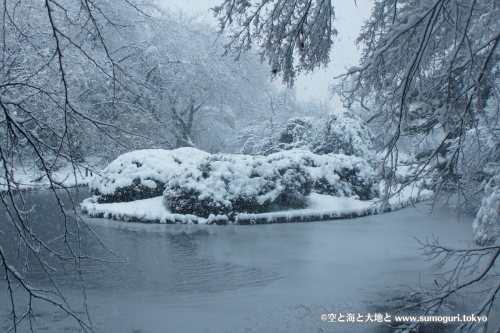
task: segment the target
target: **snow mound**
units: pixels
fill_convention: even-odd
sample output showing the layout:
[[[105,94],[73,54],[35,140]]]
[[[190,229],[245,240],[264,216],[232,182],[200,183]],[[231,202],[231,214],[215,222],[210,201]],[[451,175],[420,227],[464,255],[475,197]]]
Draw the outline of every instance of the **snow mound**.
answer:
[[[173,214],[168,211],[163,203],[164,198],[161,196],[158,197],[138,200],[130,202],[104,203],[98,203],[95,197],[85,199],[80,205],[82,212],[94,218],[105,218],[119,220],[127,222],[162,223],[167,223],[171,224],[178,223],[199,223],[199,217],[189,214],[184,215],[178,214]],[[225,216],[223,219],[227,219]]]
[[[193,148],[181,148],[173,150],[151,149],[140,150],[127,153],[120,156],[112,162],[102,171],[101,175],[97,175],[93,177],[89,184],[91,195],[96,196],[96,200],[103,203],[110,202],[126,202],[136,200],[161,196],[170,173],[187,165],[196,164],[201,160],[209,156],[206,152]]]
[[[340,197],[355,197],[367,200],[376,196],[376,187],[373,182],[375,175],[371,166],[362,158],[340,154],[316,155],[309,151],[299,150],[290,150],[263,156],[235,155],[214,155],[195,165],[194,164],[178,169],[170,174],[164,194],[169,209],[174,213],[189,214],[205,217],[214,214],[231,216],[241,213],[261,213],[282,210],[304,208],[307,204],[306,196],[313,192]]]

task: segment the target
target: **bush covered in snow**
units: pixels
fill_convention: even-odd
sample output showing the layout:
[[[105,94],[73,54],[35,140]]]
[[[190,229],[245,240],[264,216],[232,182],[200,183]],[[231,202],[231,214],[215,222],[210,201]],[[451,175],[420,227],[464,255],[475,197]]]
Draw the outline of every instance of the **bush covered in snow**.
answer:
[[[173,171],[191,164],[195,164],[210,155],[200,150],[192,148],[180,148],[173,150],[151,149],[134,151],[121,155],[107,166],[100,175],[95,175],[89,185],[91,194],[96,196],[96,200],[101,203],[108,202],[124,202],[161,196],[164,190],[169,174]]]
[[[349,197],[356,196],[363,200],[369,200],[378,196],[378,181],[374,170],[369,163],[361,157],[349,156],[342,154],[333,154],[319,155],[306,151],[295,150],[286,153],[295,155],[303,165],[307,166],[315,181],[313,189],[314,193],[325,194],[340,197]]]
[[[334,116],[327,122],[326,127],[320,139],[315,142],[311,150],[317,154],[327,154],[331,153],[362,157],[366,159],[371,159],[373,154],[372,146],[374,137],[369,127],[363,124],[363,120],[357,116],[349,112],[345,112]]]
[[[311,191],[314,181],[306,168],[289,158],[282,156],[265,157],[259,156],[255,157],[243,155],[214,155],[197,165],[177,170],[171,174],[164,193],[167,205],[173,213],[192,214],[202,217],[207,217],[211,214],[220,215],[230,215],[234,213],[245,212],[250,213],[267,212],[287,208],[303,208],[306,204],[306,197]]]
[[[310,117],[295,117],[288,120],[284,129],[278,133],[275,139],[275,152],[283,150],[290,150],[296,148],[304,148],[311,149],[321,137],[325,127],[325,121]]]
[[[342,154],[350,156],[358,156],[370,160],[373,154],[371,149],[373,140],[373,134],[367,125],[365,126],[362,119],[348,112],[337,115],[333,115],[330,119],[326,120],[309,117],[296,117],[289,119],[285,126],[285,128],[271,138],[264,138],[257,142],[255,140],[248,142],[242,150],[244,152],[252,152],[258,155],[266,155],[285,150],[289,150],[299,148],[312,151],[317,154]]]
[[[192,214],[207,218],[210,214],[229,215],[240,213],[259,213],[305,207],[307,203],[306,197],[312,191],[337,196],[357,196],[363,199],[372,199],[376,194],[373,169],[367,162],[358,157],[332,154],[321,156],[302,150],[291,150],[264,156],[232,155],[214,155],[197,164],[178,169],[170,174],[164,193],[166,204],[173,213]]]
[[[482,201],[481,205],[473,224],[473,230],[474,228],[476,242],[482,245],[496,242],[500,237],[500,173],[490,179],[486,185],[484,190],[485,194]]]

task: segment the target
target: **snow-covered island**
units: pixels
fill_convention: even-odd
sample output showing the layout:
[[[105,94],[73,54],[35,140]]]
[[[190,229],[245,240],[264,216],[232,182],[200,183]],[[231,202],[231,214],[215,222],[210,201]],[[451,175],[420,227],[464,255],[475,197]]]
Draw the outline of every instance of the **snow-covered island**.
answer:
[[[264,156],[255,156],[239,154],[210,154],[194,148],[179,148],[174,150],[149,149],[130,152],[120,156],[106,167],[100,175],[95,175],[89,185],[92,196],[81,203],[82,211],[92,217],[101,217],[127,221],[148,222],[152,223],[247,224],[326,220],[362,216],[380,212],[380,196],[382,183],[377,180],[375,170],[364,158],[337,153],[315,154],[308,150],[297,148],[274,153]],[[402,208],[414,202],[430,198],[432,191],[415,187],[407,187],[397,196],[391,197],[386,211]]]

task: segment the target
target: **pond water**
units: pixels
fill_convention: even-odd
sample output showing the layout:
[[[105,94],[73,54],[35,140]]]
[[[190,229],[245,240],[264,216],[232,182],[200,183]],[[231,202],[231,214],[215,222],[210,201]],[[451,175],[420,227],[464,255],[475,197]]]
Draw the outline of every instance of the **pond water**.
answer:
[[[420,245],[414,238],[439,237],[441,244],[460,247],[473,246],[472,216],[457,220],[449,210],[436,208],[428,217],[429,204],[420,202],[416,207],[385,214],[346,220],[246,226],[186,225],[148,225],[82,217],[115,256],[111,255],[85,227],[81,228],[81,249],[92,256],[122,262],[106,265],[91,260],[82,265],[90,316],[96,332],[360,332],[388,332],[389,328],[382,324],[366,323],[330,323],[320,321],[323,313],[364,314],[391,311],[398,301],[409,294],[409,286],[433,283],[433,271],[421,255]],[[29,204],[36,204],[32,213],[36,232],[44,239],[54,239],[63,233],[64,222],[50,192],[44,191],[27,195]],[[39,331],[79,331],[74,322],[65,315],[44,304],[36,304]],[[71,303],[80,312],[82,292],[71,276],[71,264],[66,264],[66,277],[61,269],[53,274]],[[0,281],[0,331],[6,330],[11,323],[7,307],[9,303],[4,281]],[[0,233],[0,243],[10,255],[15,255],[17,240],[9,233],[8,222],[2,222],[4,234]],[[33,285],[48,286],[49,282],[42,269],[32,266],[30,276]],[[64,243],[54,240],[53,247],[64,251]],[[26,301],[20,295],[19,302]]]

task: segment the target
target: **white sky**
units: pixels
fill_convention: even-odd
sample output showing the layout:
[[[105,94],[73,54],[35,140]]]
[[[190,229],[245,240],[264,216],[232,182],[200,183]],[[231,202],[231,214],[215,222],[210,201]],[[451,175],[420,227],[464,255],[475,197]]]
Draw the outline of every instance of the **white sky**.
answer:
[[[358,64],[360,56],[360,51],[354,43],[359,34],[363,21],[369,18],[373,4],[373,0],[356,0],[357,7],[354,0],[333,0],[336,17],[334,25],[338,32],[338,36],[334,40],[334,44],[330,59],[330,63],[326,69],[322,68],[317,70],[311,74],[299,76],[295,84],[298,98],[302,100],[316,99],[323,100],[327,100],[331,98],[328,88],[334,81],[333,77],[337,76],[345,72],[347,68]],[[223,0],[156,0],[161,4],[172,9],[178,8],[190,14],[203,14],[216,25],[217,23],[215,19],[209,11],[209,8],[221,4]],[[330,101],[331,108],[340,108],[341,104],[339,98],[335,96]],[[279,77],[275,81],[281,82]]]

